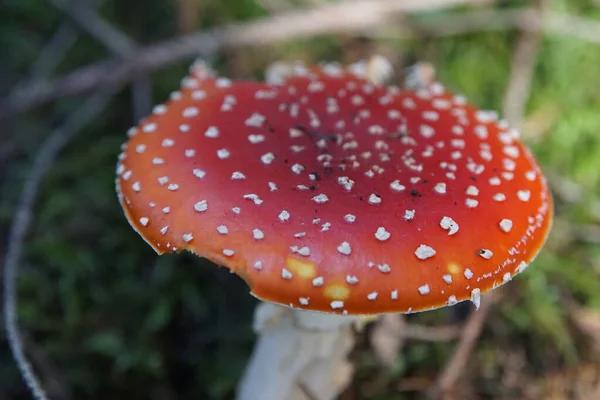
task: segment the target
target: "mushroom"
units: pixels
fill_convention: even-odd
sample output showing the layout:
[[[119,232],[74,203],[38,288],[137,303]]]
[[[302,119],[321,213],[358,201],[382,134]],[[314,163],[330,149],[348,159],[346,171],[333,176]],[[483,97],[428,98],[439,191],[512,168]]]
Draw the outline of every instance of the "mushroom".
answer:
[[[282,400],[294,397],[300,380],[322,399],[332,399],[347,382],[347,376],[335,384],[333,373],[348,366],[343,362],[351,345],[347,327],[363,315],[421,312],[470,300],[478,307],[483,293],[507,282],[529,265],[545,242],[551,226],[552,204],[547,183],[530,151],[519,140],[518,134],[492,112],[478,110],[434,81],[416,86],[415,91],[375,84],[365,63],[345,67],[337,64],[314,66],[281,63],[267,72],[268,82],[236,82],[217,76],[203,64],[197,62],[169,101],[155,108],[153,114],[131,129],[117,168],[117,189],[120,202],[131,225],[158,254],[187,250],[230,269],[248,283],[252,295],[265,302],[255,313],[255,327],[261,336],[239,390],[238,399]]]

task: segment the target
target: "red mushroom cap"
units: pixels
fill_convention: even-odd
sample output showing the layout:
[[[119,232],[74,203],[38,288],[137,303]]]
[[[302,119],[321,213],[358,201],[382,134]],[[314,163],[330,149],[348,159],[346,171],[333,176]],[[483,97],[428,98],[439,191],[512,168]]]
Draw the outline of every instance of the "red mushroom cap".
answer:
[[[331,65],[315,68],[296,68],[295,74],[276,84],[232,81],[211,76],[206,69],[197,66],[168,103],[157,107],[152,115],[132,130],[119,163],[117,184],[119,199],[132,226],[158,253],[188,250],[227,267],[247,281],[254,295],[260,299],[302,309],[348,314],[375,314],[385,312],[413,312],[440,307],[468,299],[479,302],[479,295],[506,282],[525,269],[541,249],[551,227],[552,205],[547,183],[530,152],[519,141],[516,133],[492,113],[476,110],[461,97],[451,95],[438,82],[416,92],[374,85],[355,72]]]

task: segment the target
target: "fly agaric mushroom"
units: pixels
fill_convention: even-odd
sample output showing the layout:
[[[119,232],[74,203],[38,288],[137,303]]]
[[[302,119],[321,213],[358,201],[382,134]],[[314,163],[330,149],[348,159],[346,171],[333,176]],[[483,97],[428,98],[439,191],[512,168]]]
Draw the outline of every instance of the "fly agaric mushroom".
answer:
[[[235,82],[214,76],[209,69],[197,63],[168,102],[155,108],[153,114],[132,129],[118,165],[117,192],[130,224],[159,253],[187,250],[225,266],[245,280],[256,298],[293,309],[294,321],[304,327],[335,331],[352,319],[343,316],[418,312],[470,300],[478,307],[481,294],[511,280],[533,260],[546,240],[551,224],[552,204],[546,181],[530,152],[519,141],[517,132],[490,112],[480,111],[434,81],[412,91],[378,85],[369,80],[363,63],[346,68],[333,63],[310,68],[298,64],[272,70],[267,83]],[[241,384],[239,399],[281,400],[290,396],[294,378],[306,365],[295,365],[286,380],[278,376],[273,383],[257,378],[269,366],[272,374],[284,374],[280,358],[271,358],[295,346],[285,342],[297,324],[281,318],[284,328],[270,339],[259,342],[254,364]],[[264,321],[283,309],[270,306]]]

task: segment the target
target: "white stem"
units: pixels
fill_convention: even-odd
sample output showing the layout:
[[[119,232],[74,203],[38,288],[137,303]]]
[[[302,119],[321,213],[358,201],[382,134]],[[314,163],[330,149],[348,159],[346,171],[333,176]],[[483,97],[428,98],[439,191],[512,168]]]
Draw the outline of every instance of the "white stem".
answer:
[[[345,317],[284,308],[262,302],[255,312],[254,329],[260,335],[244,375],[238,387],[237,400],[333,400],[348,385],[353,370],[346,358],[354,343],[351,326],[360,317]]]

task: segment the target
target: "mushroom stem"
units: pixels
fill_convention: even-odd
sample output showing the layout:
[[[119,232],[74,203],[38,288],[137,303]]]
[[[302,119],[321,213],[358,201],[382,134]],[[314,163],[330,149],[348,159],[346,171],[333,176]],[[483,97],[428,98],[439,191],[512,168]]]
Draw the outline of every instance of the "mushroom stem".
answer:
[[[352,323],[357,321],[362,317],[347,317],[290,309],[263,302],[255,311],[254,328],[259,337],[248,365],[238,387],[237,400],[331,400],[337,397],[350,381],[353,368],[347,360],[347,354],[353,348],[354,340],[351,328]]]

